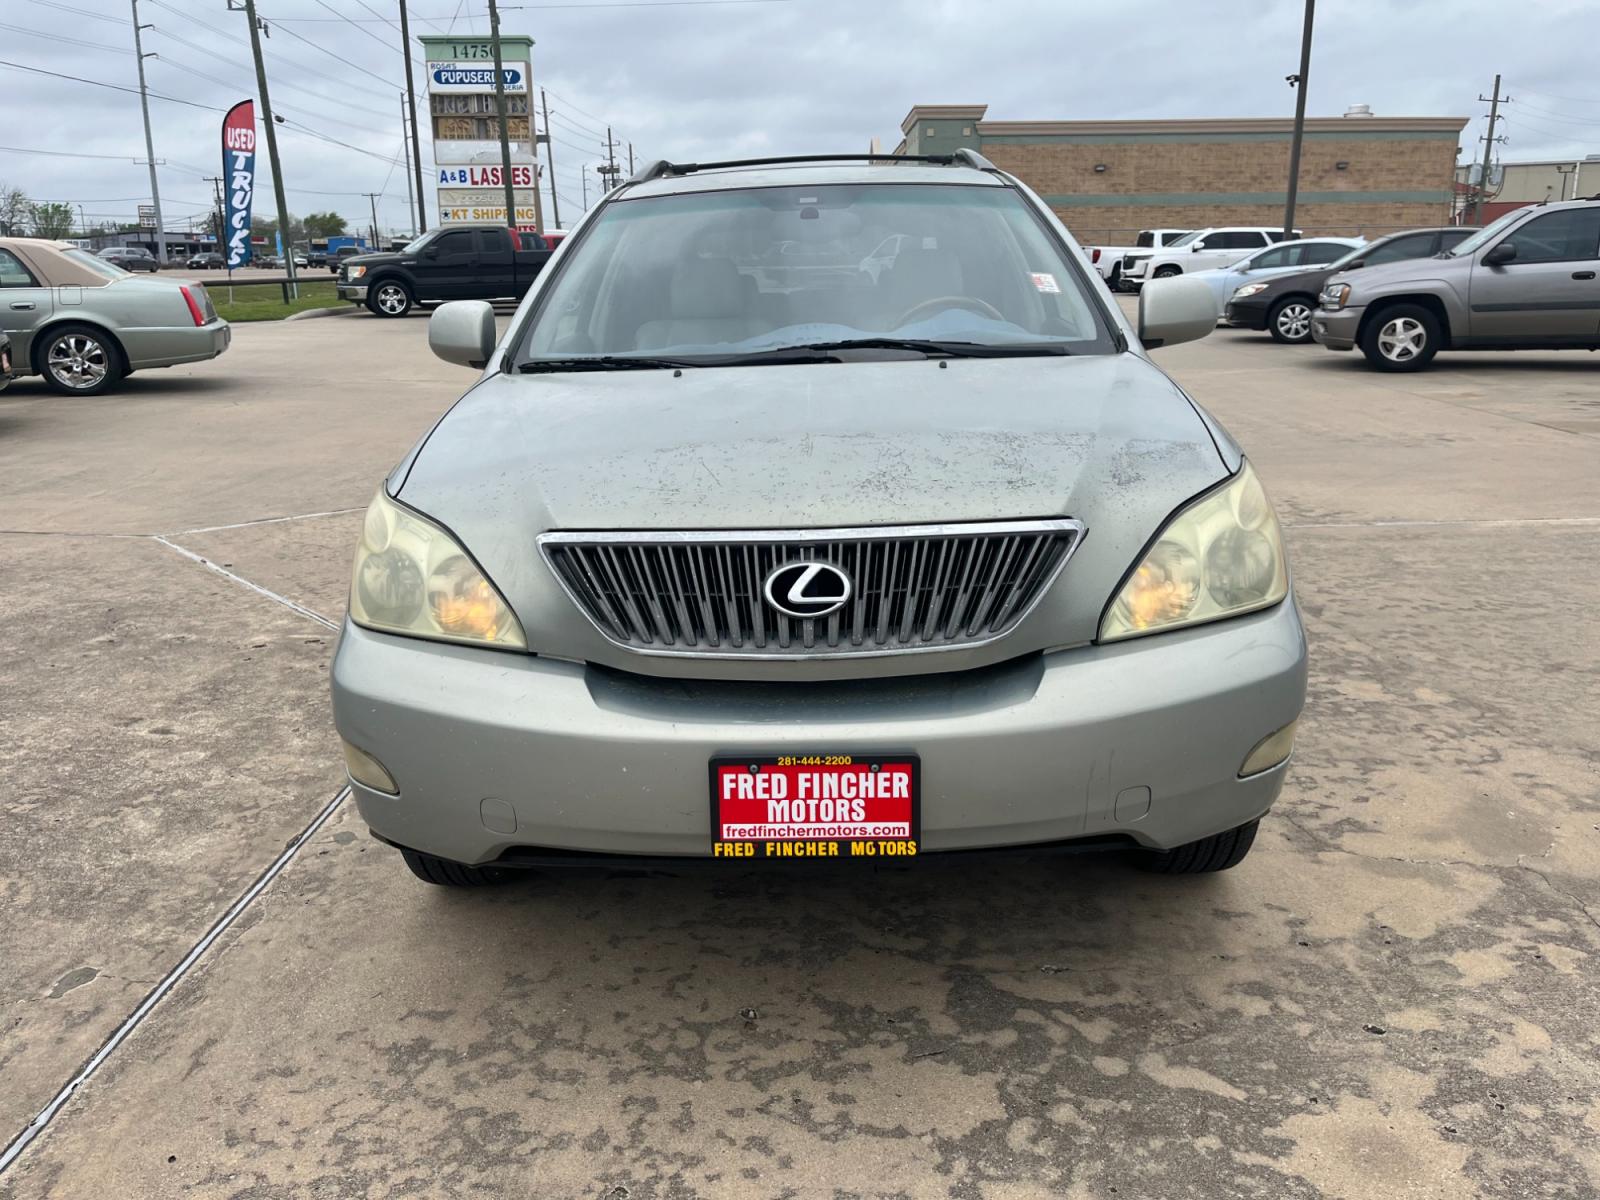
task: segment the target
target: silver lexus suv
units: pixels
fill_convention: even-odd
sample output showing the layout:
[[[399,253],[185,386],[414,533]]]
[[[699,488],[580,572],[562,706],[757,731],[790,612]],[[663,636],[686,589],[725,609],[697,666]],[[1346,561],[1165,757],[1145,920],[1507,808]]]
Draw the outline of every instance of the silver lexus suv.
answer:
[[[429,883],[477,885],[521,866],[660,858],[799,863],[1021,848],[1033,852],[1122,847],[1156,871],[1209,872],[1239,863],[1282,785],[1304,696],[1306,648],[1276,519],[1261,482],[1229,435],[1146,356],[1147,349],[1203,336],[1216,322],[1206,285],[1181,278],[1145,288],[1137,334],[1041,199],[976,153],[949,156],[651,165],[605,198],[565,241],[499,340],[486,303],[455,301],[433,313],[428,338],[439,356],[481,370],[475,383],[381,484],[366,515],[331,686],[355,799],[369,827]]]

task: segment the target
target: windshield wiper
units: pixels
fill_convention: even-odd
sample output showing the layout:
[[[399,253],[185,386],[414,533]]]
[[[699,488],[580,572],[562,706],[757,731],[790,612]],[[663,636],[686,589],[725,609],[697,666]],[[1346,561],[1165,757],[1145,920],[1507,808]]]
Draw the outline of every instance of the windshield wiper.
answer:
[[[966,357],[1063,356],[1072,353],[1058,343],[1025,343],[991,344],[978,342],[887,337],[869,337],[784,346],[765,351],[754,351],[739,357],[738,361],[760,361],[770,356],[808,352],[823,354],[840,351],[882,349],[918,352],[930,357]]]
[[[518,369],[521,373],[650,369],[667,369],[698,366],[694,361],[676,359],[606,355],[607,356],[534,359],[521,363]]]

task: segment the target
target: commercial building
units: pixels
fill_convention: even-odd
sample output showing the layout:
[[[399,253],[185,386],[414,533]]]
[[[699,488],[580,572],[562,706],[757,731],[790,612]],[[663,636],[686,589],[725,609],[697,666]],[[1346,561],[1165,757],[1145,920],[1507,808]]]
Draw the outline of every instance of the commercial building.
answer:
[[[1218,118],[1096,121],[988,121],[986,105],[920,105],[912,108],[901,124],[904,137],[895,153],[932,154],[972,148],[1037,191],[1082,242],[1122,242],[1142,228],[1196,228],[1212,225],[1276,225],[1283,219],[1293,122],[1291,118]],[[1448,223],[1451,218],[1458,139],[1467,117],[1383,117],[1357,105],[1341,117],[1306,118],[1295,224],[1309,234],[1376,236],[1397,229]]]
[[[1491,165],[1487,202],[1483,206],[1482,220],[1486,222],[1517,208],[1540,203],[1567,200],[1600,193],[1600,154],[1592,154],[1580,159],[1537,160]],[[1463,220],[1477,221],[1476,202],[1482,170],[1481,164],[1458,166],[1455,176],[1458,204]]]

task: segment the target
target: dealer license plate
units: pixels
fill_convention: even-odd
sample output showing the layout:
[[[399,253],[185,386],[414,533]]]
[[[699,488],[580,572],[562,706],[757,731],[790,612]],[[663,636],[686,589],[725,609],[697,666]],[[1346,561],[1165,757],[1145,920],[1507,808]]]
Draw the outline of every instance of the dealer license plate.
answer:
[[[908,858],[918,854],[920,830],[919,762],[917,755],[801,754],[712,759],[710,766],[712,847],[713,857],[745,860],[776,859]]]

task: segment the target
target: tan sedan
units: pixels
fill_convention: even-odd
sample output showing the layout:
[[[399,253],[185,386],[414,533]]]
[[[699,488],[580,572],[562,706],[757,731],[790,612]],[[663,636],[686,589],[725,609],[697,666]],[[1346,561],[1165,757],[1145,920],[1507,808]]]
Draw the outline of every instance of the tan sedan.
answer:
[[[152,277],[141,278],[68,243],[38,239],[0,238],[0,332],[10,336],[13,368],[17,375],[39,374],[59,393],[83,396],[104,393],[132,371],[212,359],[229,347],[231,327],[217,315],[204,288],[197,283]]]

